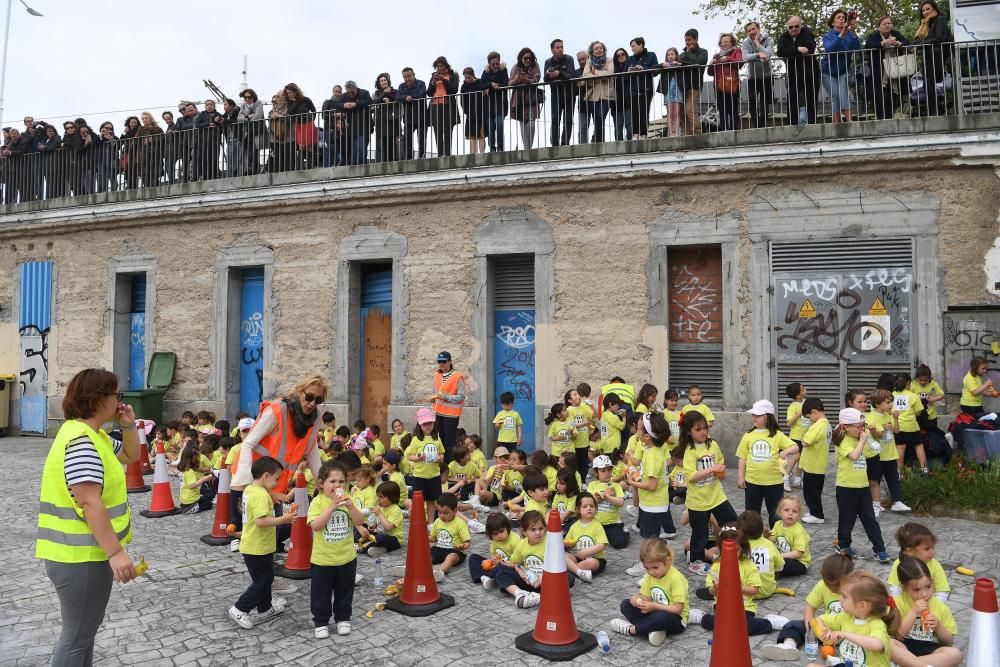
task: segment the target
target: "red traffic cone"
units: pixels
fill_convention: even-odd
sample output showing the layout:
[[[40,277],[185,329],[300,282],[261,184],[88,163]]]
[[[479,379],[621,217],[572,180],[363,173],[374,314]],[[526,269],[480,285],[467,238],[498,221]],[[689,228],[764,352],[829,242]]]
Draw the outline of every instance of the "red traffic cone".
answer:
[[[216,509],[211,533],[200,537],[201,541],[209,545],[216,546],[227,544],[235,538],[226,531],[231,519],[230,509],[231,475],[228,469],[224,467],[219,470],[218,483],[218,490],[216,498]]]
[[[140,460],[126,465],[126,475],[127,493],[142,493],[150,491],[150,486],[146,485],[143,478]],[[143,447],[140,444],[140,449]]]
[[[565,557],[565,549],[559,512],[553,508],[548,517],[547,532],[541,591],[541,599],[534,630],[515,637],[515,646],[519,649],[552,661],[572,660],[598,646],[593,634],[578,631],[572,609]]]
[[[141,466],[141,471],[142,475],[153,474],[153,469],[150,464],[148,446],[148,437],[145,428],[147,424],[152,424],[152,422],[148,422],[144,420],[137,420],[136,425],[138,430],[138,434],[140,449],[140,457],[139,462]]]
[[[998,608],[997,590],[993,581],[987,578],[978,578],[974,590],[972,617],[966,663],[967,667],[994,667],[1000,664],[1000,612]]]
[[[387,609],[412,617],[424,617],[453,606],[455,602],[453,597],[439,593],[434,577],[430,553],[429,539],[425,514],[423,492],[418,490],[412,496],[405,576],[401,594],[387,602]]]
[[[309,500],[306,489],[305,476],[299,471],[296,475],[296,485],[294,495],[294,503],[298,505],[296,517],[292,527],[290,546],[285,563],[275,568],[275,575],[292,579],[306,579],[311,577],[312,531],[308,524],[307,519]]]
[[[174,503],[170,483],[168,478],[166,458],[162,443],[158,442],[153,483],[153,492],[149,508],[139,513],[148,518],[158,518],[177,514],[180,510]]]
[[[752,663],[738,562],[739,558],[737,543],[733,540],[724,540],[722,544],[721,557],[720,577],[717,584],[716,609],[714,636],[717,640],[713,642],[710,667],[752,667]]]

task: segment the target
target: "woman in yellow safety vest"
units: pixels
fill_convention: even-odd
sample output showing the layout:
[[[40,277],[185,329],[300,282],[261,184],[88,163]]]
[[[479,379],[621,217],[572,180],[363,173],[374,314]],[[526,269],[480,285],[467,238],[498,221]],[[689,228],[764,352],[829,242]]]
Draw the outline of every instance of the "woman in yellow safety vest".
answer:
[[[93,664],[94,638],[104,617],[113,580],[124,583],[136,578],[135,566],[125,550],[132,537],[124,465],[139,459],[139,441],[132,407],[120,403],[117,375],[104,369],[86,369],[74,376],[67,387],[62,406],[65,419],[46,458],[41,483],[36,556],[45,561],[46,572],[55,587],[61,606],[62,629],[52,660],[52,665]],[[117,420],[123,434],[123,443],[114,442],[100,426]]]

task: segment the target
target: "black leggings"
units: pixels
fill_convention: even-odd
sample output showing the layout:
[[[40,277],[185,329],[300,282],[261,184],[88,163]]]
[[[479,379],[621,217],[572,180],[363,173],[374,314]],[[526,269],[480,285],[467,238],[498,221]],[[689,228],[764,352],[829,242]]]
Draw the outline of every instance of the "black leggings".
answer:
[[[885,547],[879,524],[875,516],[869,488],[851,488],[836,486],[836,499],[838,511],[838,545],[842,548],[850,547],[852,542],[852,532],[856,521],[860,519],[867,535],[876,553],[885,552]]]
[[[774,525],[779,519],[777,515],[777,507],[784,493],[783,484],[767,485],[760,485],[746,482],[745,495],[745,509],[760,514],[762,502],[766,507],[768,514],[768,522],[764,525],[769,527]]]
[[[762,618],[757,618],[753,612],[745,611],[748,635],[752,636],[757,635],[768,634],[773,631],[773,627],[770,621]],[[702,619],[701,624],[704,629],[713,630],[715,618],[714,614],[705,614]]]
[[[804,575],[808,572],[808,567],[799,560],[791,559],[786,559],[783,569],[775,574],[777,578],[785,578]]]
[[[825,519],[822,501],[822,494],[825,482],[825,474],[803,472],[803,480],[802,484],[803,496],[810,514],[814,517],[821,519]]]
[[[705,561],[705,549],[708,543],[709,535],[710,516],[714,516],[720,527],[733,524],[737,520],[737,515],[733,507],[728,501],[724,501],[712,509],[703,511],[688,509],[689,520],[691,528],[690,557],[691,561]]]

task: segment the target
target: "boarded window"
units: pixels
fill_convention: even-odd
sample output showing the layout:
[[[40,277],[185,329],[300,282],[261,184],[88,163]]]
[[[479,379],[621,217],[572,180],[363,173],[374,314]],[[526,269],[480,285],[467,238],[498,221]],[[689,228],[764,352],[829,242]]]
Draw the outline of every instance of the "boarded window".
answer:
[[[722,345],[723,341],[722,272],[721,246],[675,247],[668,250],[669,386],[684,393],[691,384],[700,384],[707,402],[721,403],[723,395]]]

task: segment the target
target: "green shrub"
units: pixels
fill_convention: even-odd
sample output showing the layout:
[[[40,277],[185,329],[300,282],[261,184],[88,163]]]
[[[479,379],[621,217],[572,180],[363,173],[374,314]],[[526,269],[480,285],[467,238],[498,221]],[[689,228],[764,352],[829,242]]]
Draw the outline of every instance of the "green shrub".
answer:
[[[932,513],[941,507],[957,510],[996,511],[998,494],[1000,496],[1000,459],[996,459],[984,466],[969,463],[963,459],[956,457],[949,465],[935,469],[928,476],[908,469],[903,472],[902,486],[906,503],[915,510]]]

